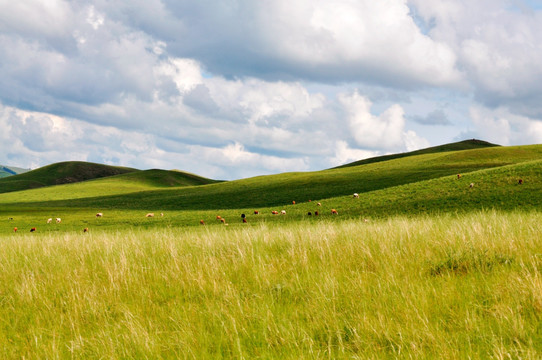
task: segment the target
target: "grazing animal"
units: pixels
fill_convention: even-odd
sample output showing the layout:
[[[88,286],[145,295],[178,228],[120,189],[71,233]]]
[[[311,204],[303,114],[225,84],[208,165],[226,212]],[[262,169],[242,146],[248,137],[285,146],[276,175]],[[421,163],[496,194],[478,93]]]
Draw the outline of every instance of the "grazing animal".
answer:
[[[61,223],[62,219],[61,221],[61,218],[56,218],[56,223]]]
[[[12,221],[13,219],[13,217],[10,217],[8,220]]]
[[[243,218],[242,221],[243,223],[247,223],[247,219],[245,218]]]
[[[163,217],[164,215],[164,213],[160,213],[160,216]]]
[[[291,203],[295,205],[297,203],[295,201],[291,201],[293,202]]]
[[[286,211],[285,210],[281,210],[281,214],[284,215],[286,214]]]
[[[220,215],[217,215],[216,218],[217,220],[221,220],[222,219]]]
[[[339,215],[338,214],[338,213],[336,209],[331,209],[331,214]]]
[[[457,179],[461,179],[461,174],[457,174]]]
[[[89,231],[88,227],[86,228],[84,228],[83,232],[86,233]]]
[[[146,214],[146,216],[147,218],[154,217],[154,213],[150,213]]]
[[[14,232],[17,232],[18,228],[16,227],[14,227],[13,231],[14,229]]]
[[[365,223],[369,222],[369,220],[365,218],[364,221]]]
[[[308,216],[312,216],[312,212],[309,211],[308,214]]]
[[[319,212],[317,211],[315,211],[314,215],[317,216],[319,215]]]
[[[358,193],[354,193],[353,196],[355,198],[359,198],[359,194]]]
[[[518,182],[519,185],[522,185],[523,184],[523,180],[521,179],[519,179]]]
[[[277,215],[278,213],[278,211],[272,211],[273,216],[274,215]]]
[[[475,187],[474,186],[474,183],[470,183],[469,186],[471,188]]]
[[[223,223],[224,223],[227,221],[223,218],[222,218],[219,220]]]
[[[312,202],[311,198],[310,200],[309,198],[308,202]]]
[[[254,213],[256,215],[260,214],[259,213],[259,211],[255,210]]]
[[[99,217],[103,217],[103,213],[99,212],[101,213],[97,213],[96,215],[97,219]]]
[[[47,224],[53,223],[52,222],[52,218],[50,218],[47,220]]]
[[[30,229],[30,232],[35,232],[36,230],[36,228],[34,227]]]
[[[200,220],[200,225],[205,225],[205,224],[204,220]]]
[[[317,206],[321,206],[321,203],[319,202],[318,201]]]
[[[241,218],[245,219],[244,218],[246,217],[245,214],[241,214]]]

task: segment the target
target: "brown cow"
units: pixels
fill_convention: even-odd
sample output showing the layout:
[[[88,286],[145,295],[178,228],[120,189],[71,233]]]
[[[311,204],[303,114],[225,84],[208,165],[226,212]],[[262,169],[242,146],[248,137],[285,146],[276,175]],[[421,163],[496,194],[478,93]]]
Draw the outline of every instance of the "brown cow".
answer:
[[[331,209],[331,214],[339,215],[338,214],[338,213],[336,209]]]
[[[278,213],[278,211],[272,211],[273,216],[274,215],[277,215]]]
[[[259,211],[255,210],[254,213],[256,215],[260,214],[259,213]]]
[[[18,228],[16,227],[14,227],[13,231],[14,229],[14,232],[17,232]]]
[[[523,180],[521,179],[519,179],[518,182],[519,185],[522,185],[523,184]]]
[[[461,174],[457,174],[457,179],[461,179],[462,175]]]
[[[89,231],[88,227],[86,228],[84,228],[83,232],[86,233]]]
[[[292,204],[295,205],[297,203],[294,201],[292,201]]]
[[[96,215],[97,219],[99,217],[103,217],[103,213],[97,213]]]
[[[246,218],[242,218],[242,222],[245,223],[247,223],[247,219]]]
[[[148,213],[147,212],[146,217],[151,218],[149,217],[154,217],[154,213]]]
[[[35,232],[36,230],[36,228],[34,227],[30,229],[30,232]]]
[[[201,221],[200,219],[200,225],[205,225],[203,218]]]

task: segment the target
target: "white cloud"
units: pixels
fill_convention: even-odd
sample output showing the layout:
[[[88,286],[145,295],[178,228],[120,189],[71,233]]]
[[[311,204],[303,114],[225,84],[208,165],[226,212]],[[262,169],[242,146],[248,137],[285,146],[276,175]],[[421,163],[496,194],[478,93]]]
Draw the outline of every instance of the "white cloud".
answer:
[[[420,145],[428,142],[418,136],[412,131],[405,131],[405,124],[404,111],[401,106],[397,104],[393,105],[377,116],[371,113],[371,109],[372,103],[365,97],[356,92],[349,94],[339,94],[339,102],[343,105],[346,112],[351,132],[358,146],[373,149],[382,149],[388,151],[405,149],[410,150],[416,148]]]
[[[509,109],[502,107],[496,109],[492,109],[481,106],[473,106],[470,110],[470,116],[475,127],[475,131],[479,137],[488,141],[502,145],[521,144],[531,144],[542,143],[542,121],[511,113]]]

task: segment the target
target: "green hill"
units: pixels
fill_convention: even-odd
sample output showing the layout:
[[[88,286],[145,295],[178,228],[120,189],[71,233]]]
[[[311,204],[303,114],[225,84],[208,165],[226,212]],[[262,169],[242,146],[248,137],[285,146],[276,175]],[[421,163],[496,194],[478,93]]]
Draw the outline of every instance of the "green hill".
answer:
[[[72,161],[70,162],[61,162],[46,166],[20,174],[0,179],[0,193],[45,187],[48,186],[78,182],[137,171],[136,169],[98,164],[86,162]]]
[[[187,210],[239,209],[284,207],[296,200],[295,210],[313,206],[308,200],[324,202],[349,213],[359,212],[362,208],[341,208],[342,200],[351,198],[354,192],[359,193],[362,199],[373,199],[365,203],[364,211],[371,212],[369,208],[380,209],[377,213],[394,212],[398,209],[407,214],[413,207],[419,210],[437,211],[440,205],[448,211],[462,202],[448,202],[445,198],[449,194],[442,189],[459,173],[463,174],[462,180],[451,183],[465,185],[469,181],[499,184],[498,180],[481,180],[480,176],[503,176],[499,171],[512,172],[507,181],[513,184],[518,176],[530,176],[523,187],[514,187],[515,191],[530,189],[530,204],[542,204],[542,197],[536,189],[541,188],[536,169],[542,156],[542,145],[510,147],[488,147],[470,150],[438,152],[404,157],[361,165],[314,172],[288,173],[217,183],[210,182],[206,185],[178,187],[164,187],[162,175],[151,170],[152,180],[145,176],[141,179],[138,172],[81,183],[0,195],[0,203],[5,207],[60,208],[142,209]],[[488,187],[487,193],[476,202],[466,204],[467,208],[492,207],[497,201]],[[505,206],[516,206],[514,197],[507,193],[497,200]],[[432,197],[426,199],[422,192],[403,193],[410,186],[414,189],[422,186]],[[525,175],[520,170],[520,165],[525,166]],[[484,187],[476,186],[478,191]]]
[[[441,145],[404,153],[393,154],[369,158],[357,161],[340,166],[338,168],[348,167],[361,165],[391,160],[401,158],[418,155],[436,153],[455,151],[478,149],[483,148],[501,146],[476,139],[471,139],[458,142]]]

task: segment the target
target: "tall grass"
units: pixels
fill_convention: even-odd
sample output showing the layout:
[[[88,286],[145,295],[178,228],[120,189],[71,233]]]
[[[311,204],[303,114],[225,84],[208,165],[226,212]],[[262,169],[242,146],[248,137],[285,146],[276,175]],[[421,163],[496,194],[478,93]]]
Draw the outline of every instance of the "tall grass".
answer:
[[[247,228],[218,227],[143,229],[130,231],[53,234],[11,234],[0,238],[0,358],[284,358],[288,359],[339,358],[540,358],[542,352],[542,214],[483,212],[456,216],[448,215],[408,219],[400,217],[366,223],[361,221],[273,224],[263,223]]]

